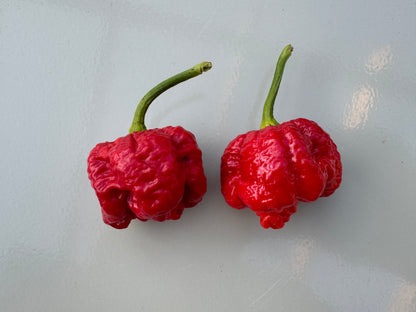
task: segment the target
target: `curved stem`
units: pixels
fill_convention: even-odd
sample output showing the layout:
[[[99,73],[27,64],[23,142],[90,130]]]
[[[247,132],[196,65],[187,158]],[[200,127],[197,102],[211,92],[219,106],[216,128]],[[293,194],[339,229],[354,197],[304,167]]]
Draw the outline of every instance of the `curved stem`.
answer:
[[[262,129],[268,126],[273,125],[279,125],[279,123],[274,119],[273,114],[273,109],[275,101],[278,91],[282,77],[285,65],[293,50],[293,48],[289,43],[282,51],[277,62],[277,63],[271,87],[264,105],[263,112],[262,120],[260,128]]]
[[[141,100],[137,106],[132,124],[130,128],[129,133],[142,131],[147,130],[144,121],[145,115],[148,108],[154,99],[167,90],[172,87],[191,78],[195,77],[211,69],[212,65],[210,62],[203,62],[198,64],[187,70],[169,78],[160,83],[149,91]]]

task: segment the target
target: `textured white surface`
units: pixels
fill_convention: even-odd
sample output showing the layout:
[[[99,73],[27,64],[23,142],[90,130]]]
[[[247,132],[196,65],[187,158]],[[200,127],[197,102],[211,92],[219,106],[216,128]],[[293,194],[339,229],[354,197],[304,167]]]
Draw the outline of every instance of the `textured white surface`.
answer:
[[[164,1],[0,0],[0,50],[1,138],[0,311],[366,311],[407,312],[416,311],[416,125],[416,1],[281,1],[259,0],[225,1]],[[137,103],[148,90],[163,79],[203,61],[213,61],[213,70],[169,91],[156,100],[148,111],[146,122],[149,128],[180,124],[195,134],[202,150],[209,190],[200,205],[186,211],[180,221],[162,223],[133,221],[128,229],[119,231],[102,224],[98,202],[86,174],[86,159],[91,148],[98,142],[112,140],[127,133]],[[263,105],[280,51],[289,42],[296,48],[287,65],[275,110],[276,120],[283,121],[298,117],[306,117],[316,121],[331,134],[341,153],[344,167],[343,183],[333,196],[300,206],[298,211],[282,231],[262,230],[256,216],[249,210],[237,211],[227,206],[220,193],[219,170],[221,156],[226,144],[238,134],[258,128]]]

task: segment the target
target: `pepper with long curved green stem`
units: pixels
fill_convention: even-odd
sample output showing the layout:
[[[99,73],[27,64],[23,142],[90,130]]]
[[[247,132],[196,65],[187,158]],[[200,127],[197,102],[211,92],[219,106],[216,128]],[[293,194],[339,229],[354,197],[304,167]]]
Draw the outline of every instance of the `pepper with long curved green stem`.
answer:
[[[144,119],[148,108],[153,101],[155,99],[164,92],[174,86],[180,83],[197,76],[211,69],[212,65],[210,62],[202,62],[185,71],[180,73],[165,80],[153,88],[142,98],[137,107],[132,124],[128,133],[143,131],[147,129],[144,123]]]
[[[229,143],[222,156],[221,169],[221,190],[227,203],[231,206],[238,209],[249,207],[260,217],[260,222],[263,227],[277,229],[282,227],[296,211],[299,201],[309,202],[330,195],[339,187],[342,177],[342,167],[339,153],[335,144],[330,137],[317,123],[303,118],[299,118],[279,124],[273,117],[273,108],[285,65],[293,50],[292,46],[288,45],[283,50],[278,60],[272,84],[264,106],[261,128],[238,136]]]
[[[285,65],[293,50],[293,47],[289,44],[284,48],[279,57],[276,67],[272,84],[265,102],[263,110],[262,120],[260,128],[262,129],[268,126],[273,125],[280,125],[275,119],[273,115],[273,110],[275,101],[279,88],[283,73]]]
[[[112,142],[99,143],[92,150],[88,158],[88,176],[99,200],[104,223],[118,229],[126,228],[132,219],[136,218],[142,221],[153,220],[159,221],[180,219],[184,209],[194,206],[201,201],[207,187],[206,180],[202,164],[202,154],[192,133],[179,126],[175,127],[170,126],[147,130],[144,123],[145,114],[149,106],[155,98],[168,89],[182,82],[199,75],[211,68],[211,63],[203,62],[162,82],[148,92],[138,104],[129,134]]]

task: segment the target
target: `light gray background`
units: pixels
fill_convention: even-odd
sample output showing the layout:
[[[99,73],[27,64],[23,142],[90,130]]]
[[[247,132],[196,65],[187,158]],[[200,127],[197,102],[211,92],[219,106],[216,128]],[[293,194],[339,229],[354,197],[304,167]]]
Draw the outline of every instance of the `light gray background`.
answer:
[[[416,73],[416,1],[281,1],[259,0],[225,1],[164,1],[0,0],[0,120],[1,138],[0,311],[9,311],[416,311],[416,204]],[[154,102],[146,116],[148,128],[181,125],[195,134],[202,152],[209,190],[200,205],[185,211],[180,221],[159,223],[133,221],[127,230],[118,231],[102,223],[97,199],[87,177],[86,159],[91,148],[99,142],[112,140],[127,133],[138,100],[159,81],[203,61],[213,61],[212,70],[167,92]],[[312,118],[331,134],[341,153],[344,172],[342,185],[333,196],[308,204],[300,203],[298,212],[282,230],[264,230],[251,210],[238,211],[227,206],[220,192],[220,158],[225,147],[236,135],[259,127],[262,108],[281,49],[290,42],[294,47],[294,53],[288,62],[275,108],[276,120],[283,121],[299,117]]]

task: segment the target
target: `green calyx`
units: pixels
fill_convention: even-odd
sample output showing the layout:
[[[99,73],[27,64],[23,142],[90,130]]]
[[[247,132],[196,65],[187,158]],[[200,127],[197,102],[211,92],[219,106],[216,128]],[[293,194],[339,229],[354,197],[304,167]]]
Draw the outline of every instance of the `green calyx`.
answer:
[[[189,79],[197,76],[211,69],[212,65],[210,62],[203,62],[198,64],[187,70],[169,78],[160,83],[153,88],[142,98],[137,107],[132,124],[130,128],[129,133],[142,131],[147,130],[144,121],[145,115],[148,108],[155,98],[170,88],[176,85]]]
[[[293,48],[289,43],[282,51],[277,62],[277,63],[271,87],[264,105],[261,125],[260,128],[261,129],[271,125],[280,125],[273,116],[273,110],[275,101],[278,91],[282,77],[285,65],[293,50]]]

